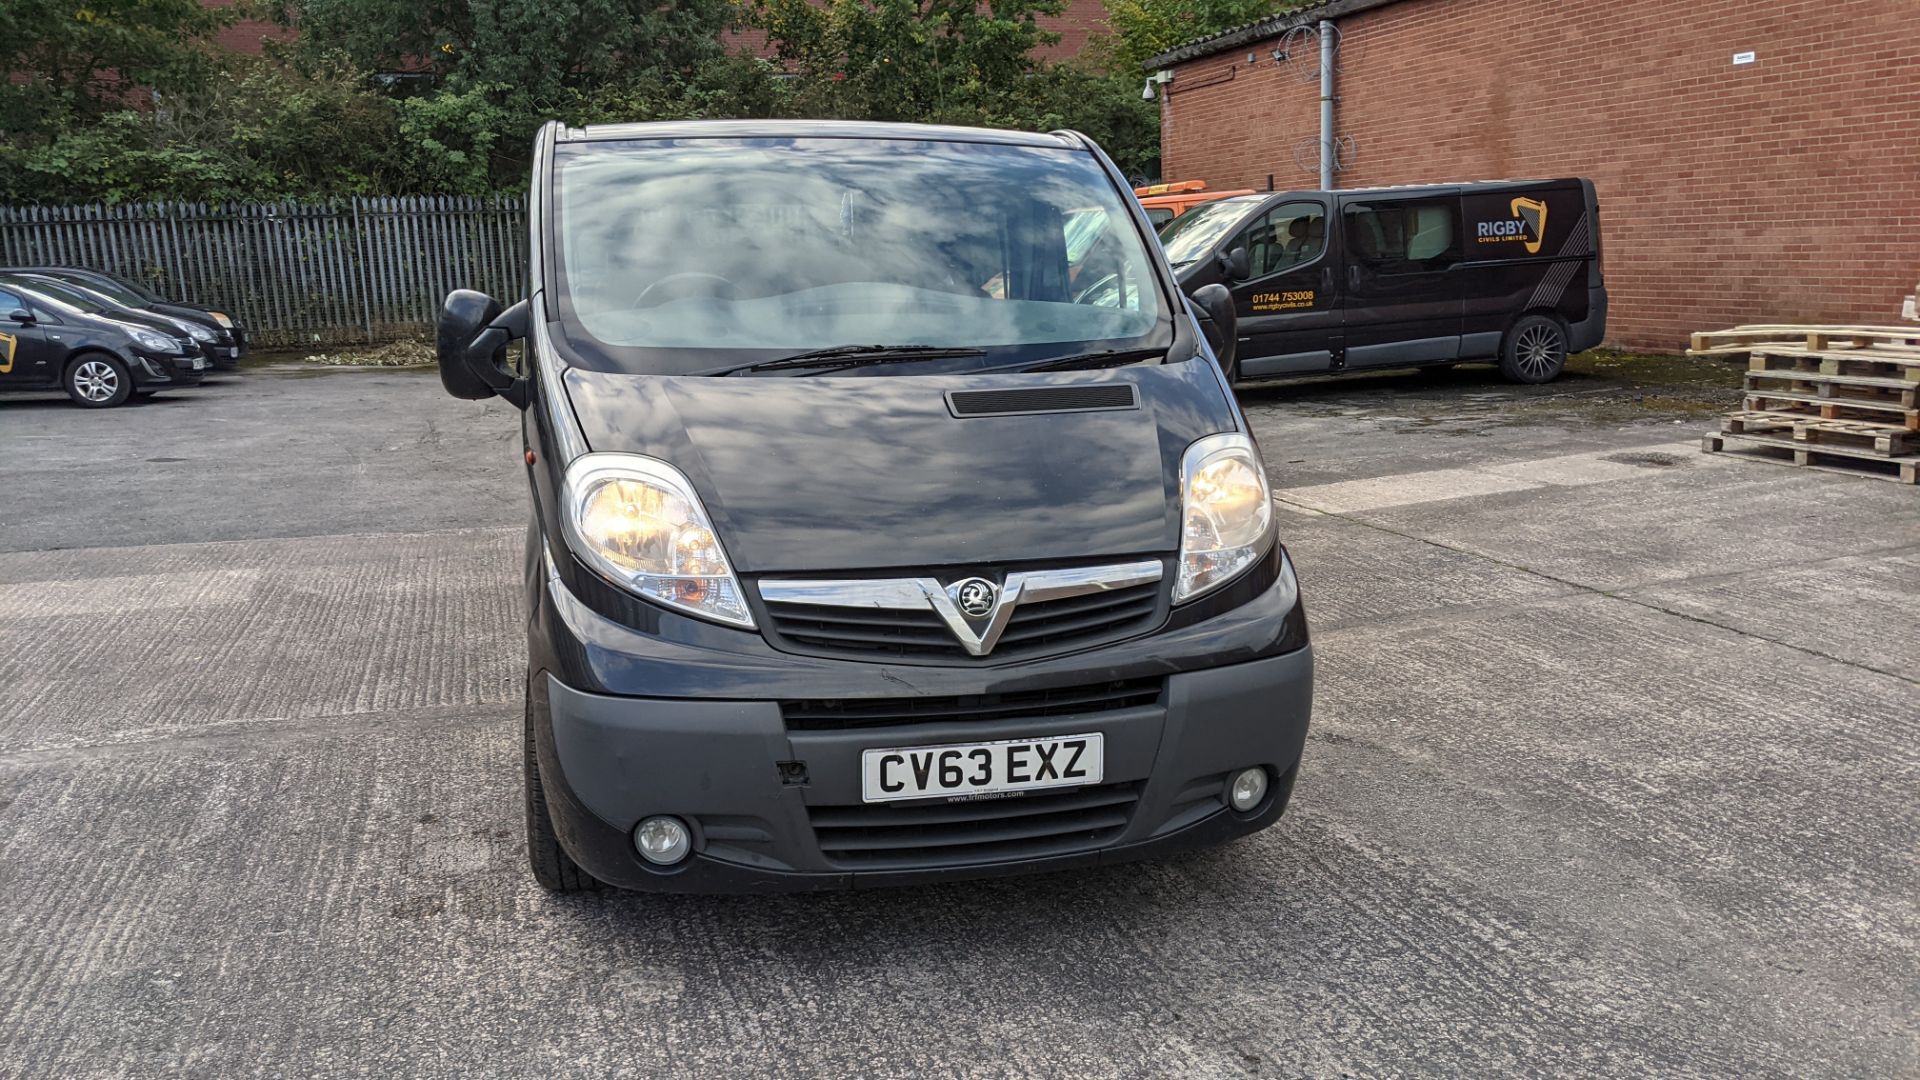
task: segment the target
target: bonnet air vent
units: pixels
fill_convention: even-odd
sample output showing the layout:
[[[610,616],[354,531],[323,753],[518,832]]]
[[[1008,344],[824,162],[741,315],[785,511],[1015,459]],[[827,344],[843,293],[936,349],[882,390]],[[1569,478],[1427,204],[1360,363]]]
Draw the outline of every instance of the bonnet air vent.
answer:
[[[1128,409],[1137,408],[1134,386],[1130,383],[999,390],[953,391],[947,394],[950,410],[955,417],[964,418],[981,416]]]

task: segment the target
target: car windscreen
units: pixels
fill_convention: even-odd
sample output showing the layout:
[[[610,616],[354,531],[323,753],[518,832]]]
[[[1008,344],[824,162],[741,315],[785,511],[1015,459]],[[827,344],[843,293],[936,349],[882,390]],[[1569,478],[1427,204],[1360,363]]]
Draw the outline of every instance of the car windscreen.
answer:
[[[134,308],[145,308],[150,301],[141,295],[118,283],[96,278],[73,278],[57,275],[51,275],[71,290],[81,290],[101,297],[120,306]]]
[[[981,355],[931,366],[952,371],[1106,349],[1165,348],[1172,342],[1171,317],[1141,232],[1121,194],[1092,154],[1074,149],[925,140],[816,138],[705,138],[586,143],[560,147],[556,156],[554,226],[560,331],[574,357],[589,366],[638,373],[691,373],[844,345],[930,346],[985,350]],[[902,374],[927,368],[914,364],[871,369],[872,374]]]
[[[29,291],[56,302],[74,311],[86,314],[100,314],[110,310],[109,305],[83,291],[51,279],[31,278],[20,278],[12,282]]]
[[[1263,201],[1261,196],[1220,200],[1193,208],[1164,226],[1160,233],[1161,243],[1170,262],[1176,267],[1187,265],[1205,256],[1220,239],[1239,225]]]

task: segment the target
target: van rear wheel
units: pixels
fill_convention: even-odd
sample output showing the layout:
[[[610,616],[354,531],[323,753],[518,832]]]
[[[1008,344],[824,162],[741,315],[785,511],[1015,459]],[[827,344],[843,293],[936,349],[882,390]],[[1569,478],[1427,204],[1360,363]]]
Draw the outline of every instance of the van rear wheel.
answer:
[[[1504,376],[1511,381],[1529,384],[1542,384],[1557,378],[1563,370],[1567,356],[1567,332],[1559,321],[1545,315],[1528,315],[1516,322],[1507,335],[1502,348],[1500,367]]]

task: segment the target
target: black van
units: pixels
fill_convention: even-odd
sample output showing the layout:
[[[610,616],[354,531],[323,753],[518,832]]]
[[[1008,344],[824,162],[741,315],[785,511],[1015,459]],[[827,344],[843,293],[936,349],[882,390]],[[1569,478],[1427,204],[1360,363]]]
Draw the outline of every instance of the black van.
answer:
[[[533,152],[530,295],[509,307],[469,290],[449,295],[438,328],[441,380],[457,398],[501,396],[523,409],[524,460],[533,503],[525,564],[529,641],[524,750],[529,850],[536,879],[557,891],[612,885],[677,892],[844,888],[1096,865],[1222,841],[1272,824],[1287,805],[1310,716],[1312,660],[1305,617],[1258,451],[1211,349],[1120,172],[1085,136],[864,123],[732,121],[542,129]],[[1216,327],[1232,327],[1231,300],[1219,288],[1203,295]],[[505,347],[523,338],[520,363],[506,367]]]
[[[1214,283],[1228,286],[1238,317],[1238,356],[1227,360],[1231,378],[1249,380],[1484,361],[1496,362],[1508,379],[1539,384],[1559,376],[1567,355],[1598,345],[1605,337],[1607,298],[1601,271],[1598,204],[1591,180],[1563,179],[1327,191],[1301,191],[1240,196],[1199,207],[1165,225],[1161,243],[1188,293]]]

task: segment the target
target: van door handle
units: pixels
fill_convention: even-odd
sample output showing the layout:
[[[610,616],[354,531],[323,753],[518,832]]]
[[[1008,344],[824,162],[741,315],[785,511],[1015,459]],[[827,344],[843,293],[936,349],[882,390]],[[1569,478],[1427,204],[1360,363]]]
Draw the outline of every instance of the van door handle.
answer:
[[[1330,267],[1323,267],[1322,276],[1322,290],[1328,293],[1332,293],[1335,288],[1335,282],[1334,273]]]
[[[1361,273],[1359,265],[1348,265],[1348,283],[1350,288],[1358,288],[1361,283]]]

